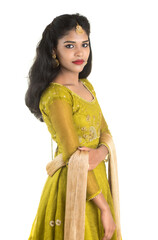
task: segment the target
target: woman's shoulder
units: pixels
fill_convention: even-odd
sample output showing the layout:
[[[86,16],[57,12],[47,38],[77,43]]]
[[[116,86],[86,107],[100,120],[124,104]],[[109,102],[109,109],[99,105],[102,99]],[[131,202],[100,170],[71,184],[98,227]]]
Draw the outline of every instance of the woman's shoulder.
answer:
[[[48,86],[43,92],[41,95],[40,99],[40,103],[39,104],[41,108],[44,105],[48,105],[52,103],[55,99],[60,99],[65,101],[69,103],[70,105],[72,102],[72,98],[71,93],[68,88],[67,89],[64,85],[57,83],[55,83],[51,82]]]

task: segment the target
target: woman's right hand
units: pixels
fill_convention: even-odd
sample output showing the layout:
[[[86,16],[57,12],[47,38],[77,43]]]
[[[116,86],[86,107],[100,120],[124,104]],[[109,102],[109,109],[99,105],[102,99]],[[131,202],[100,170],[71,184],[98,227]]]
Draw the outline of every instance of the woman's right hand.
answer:
[[[86,147],[84,146],[80,147],[78,147],[78,149],[84,151],[88,151],[89,153],[89,166],[88,170],[92,170],[97,167],[97,166],[100,162],[99,161],[98,149]]]
[[[103,225],[104,231],[104,236],[102,240],[110,240],[112,237],[116,228],[116,226],[111,213],[109,205],[106,209],[107,210],[101,210],[101,220]]]

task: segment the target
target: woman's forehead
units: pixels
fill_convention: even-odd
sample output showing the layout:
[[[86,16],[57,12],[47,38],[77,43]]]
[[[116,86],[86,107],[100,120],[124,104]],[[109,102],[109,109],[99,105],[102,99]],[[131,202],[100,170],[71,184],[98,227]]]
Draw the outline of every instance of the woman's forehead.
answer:
[[[71,41],[76,42],[81,42],[89,40],[89,39],[87,34],[84,30],[83,33],[78,34],[75,30],[70,30],[68,33],[61,38],[60,37],[59,42]]]

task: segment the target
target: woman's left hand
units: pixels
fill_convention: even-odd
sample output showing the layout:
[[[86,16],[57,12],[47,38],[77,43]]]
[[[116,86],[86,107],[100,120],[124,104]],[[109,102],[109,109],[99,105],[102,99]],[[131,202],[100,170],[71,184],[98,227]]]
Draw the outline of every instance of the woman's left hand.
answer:
[[[88,151],[89,153],[89,166],[88,170],[92,170],[97,167],[97,166],[100,162],[99,161],[99,156],[98,147],[97,149],[85,147],[86,146],[81,146],[83,147],[78,147],[79,151],[80,150]]]

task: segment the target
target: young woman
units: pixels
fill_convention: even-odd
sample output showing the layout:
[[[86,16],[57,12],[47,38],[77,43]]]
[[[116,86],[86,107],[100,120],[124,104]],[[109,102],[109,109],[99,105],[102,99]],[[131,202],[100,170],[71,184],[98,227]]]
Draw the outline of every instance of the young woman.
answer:
[[[29,86],[25,98],[26,104],[32,113],[40,120],[46,123],[52,138],[57,144],[55,156],[57,167],[54,160],[49,163],[48,170],[48,177],[42,193],[37,213],[33,223],[30,235],[29,240],[71,240],[81,239],[92,240],[121,240],[121,235],[119,221],[119,212],[117,174],[117,169],[115,151],[112,141],[112,137],[99,105],[94,88],[87,78],[91,71],[92,57],[92,53],[90,41],[90,25],[86,17],[76,14],[66,14],[57,17],[47,26],[43,33],[42,38],[37,47],[37,52],[35,60],[29,72]],[[109,182],[107,178],[105,162],[106,159],[113,163],[109,163]],[[70,161],[73,157],[74,161]]]

